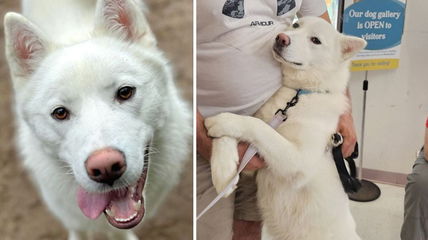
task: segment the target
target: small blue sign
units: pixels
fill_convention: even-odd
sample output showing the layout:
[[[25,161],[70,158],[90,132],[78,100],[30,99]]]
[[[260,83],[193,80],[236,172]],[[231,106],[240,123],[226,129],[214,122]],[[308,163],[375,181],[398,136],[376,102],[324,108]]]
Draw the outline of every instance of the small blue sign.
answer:
[[[349,6],[344,12],[343,27],[344,34],[360,37],[366,40],[368,44],[365,49],[370,50],[378,50],[390,48],[400,45],[404,26],[405,4],[397,0],[363,0]]]

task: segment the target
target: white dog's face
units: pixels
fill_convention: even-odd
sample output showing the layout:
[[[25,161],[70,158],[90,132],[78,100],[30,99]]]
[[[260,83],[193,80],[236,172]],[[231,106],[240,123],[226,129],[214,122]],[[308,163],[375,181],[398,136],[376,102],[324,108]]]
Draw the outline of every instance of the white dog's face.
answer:
[[[99,1],[97,8],[97,23],[94,30],[95,37],[84,42],[68,46],[57,46],[43,37],[38,28],[18,14],[8,14],[5,19],[6,30],[7,52],[13,78],[19,114],[30,128],[48,154],[60,160],[59,164],[71,169],[75,179],[80,187],[77,194],[78,204],[84,214],[91,218],[96,218],[104,211],[110,223],[119,228],[130,228],[139,223],[144,216],[144,189],[147,173],[150,143],[157,129],[162,126],[164,110],[162,102],[165,95],[165,83],[170,76],[163,58],[154,46],[154,40],[141,14],[131,1]],[[109,165],[105,163],[110,161],[116,161]]]
[[[92,41],[59,50],[48,56],[30,78],[27,85],[19,94],[24,96],[20,102],[24,119],[37,137],[51,153],[56,155],[70,166],[77,182],[87,190],[93,192],[106,191],[124,186],[128,183],[135,183],[142,173],[144,148],[149,145],[157,124],[157,120],[161,111],[162,90],[161,86],[166,76],[161,63],[149,57],[143,60],[137,58],[126,52],[119,42],[107,40]],[[117,149],[125,155],[127,168],[124,174],[111,186],[93,181],[88,176],[85,166],[85,162],[92,153],[106,147]],[[127,94],[124,99],[121,95],[121,91]]]
[[[277,38],[274,45],[274,50],[276,58],[281,62],[288,64],[297,69],[307,69],[314,65],[328,67],[335,63],[339,57],[341,53],[339,48],[334,47],[335,45],[339,45],[338,34],[327,21],[316,21],[319,19],[307,18],[303,18],[295,23],[284,32],[282,34],[288,35],[288,41],[285,46],[280,42],[285,39],[279,39],[281,34]]]
[[[286,68],[303,72],[313,72],[332,73],[342,65],[359,51],[365,47],[366,43],[363,39],[355,37],[347,36],[341,34],[336,31],[331,24],[320,18],[316,17],[303,17],[283,32],[278,34],[273,45],[273,52],[274,58],[282,64]]]

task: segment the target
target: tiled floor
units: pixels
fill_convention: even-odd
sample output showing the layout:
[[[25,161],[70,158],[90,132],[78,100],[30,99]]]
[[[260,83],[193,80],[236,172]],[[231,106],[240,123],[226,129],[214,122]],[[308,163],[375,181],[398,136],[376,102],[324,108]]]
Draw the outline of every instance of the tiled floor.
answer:
[[[351,210],[357,224],[357,230],[362,240],[400,240],[400,232],[403,219],[404,188],[400,187],[382,184],[377,184],[381,189],[381,194],[380,198],[372,202],[363,203],[351,201]]]

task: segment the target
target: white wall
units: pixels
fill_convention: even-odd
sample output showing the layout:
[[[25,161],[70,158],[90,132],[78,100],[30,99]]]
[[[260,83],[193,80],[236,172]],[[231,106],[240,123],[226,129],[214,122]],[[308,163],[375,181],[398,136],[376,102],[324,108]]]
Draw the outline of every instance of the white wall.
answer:
[[[409,173],[415,158],[415,153],[423,144],[425,121],[428,115],[428,0],[407,0],[404,35],[402,40],[400,66],[395,70],[372,71],[368,73],[369,87],[367,94],[366,124],[364,154],[364,168],[403,173]],[[363,99],[362,82],[365,76],[365,72],[354,72],[351,77],[350,88],[353,104],[353,115],[359,139],[361,134],[362,106]]]

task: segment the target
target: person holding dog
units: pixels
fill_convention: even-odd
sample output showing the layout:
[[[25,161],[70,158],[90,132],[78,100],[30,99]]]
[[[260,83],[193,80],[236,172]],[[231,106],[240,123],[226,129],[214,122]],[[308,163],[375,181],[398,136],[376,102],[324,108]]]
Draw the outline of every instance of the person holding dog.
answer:
[[[204,124],[204,118],[223,112],[231,112],[243,115],[253,115],[261,106],[281,85],[282,76],[279,64],[272,57],[272,45],[277,33],[292,23],[296,16],[318,16],[330,22],[324,0],[264,0],[254,1],[234,0],[199,0],[197,6],[197,37],[197,100],[198,104],[197,119],[197,202],[199,211],[215,198],[217,194],[211,182],[210,160],[212,139],[208,137]],[[222,199],[199,220],[197,226],[198,239],[211,240],[231,240],[256,240],[261,238],[261,218],[257,208],[255,177],[241,177],[235,196]],[[343,155],[348,157],[353,152],[356,141],[356,136],[350,108],[349,111],[341,116],[338,131],[344,136]],[[255,170],[266,166],[263,160],[256,155],[247,166],[245,170]],[[241,159],[247,148],[248,143],[240,143],[238,147]]]
[[[417,158],[413,166],[412,173],[409,174],[407,178],[408,181],[405,188],[404,216],[404,220],[401,231],[401,240],[417,240],[428,239],[428,187],[427,189],[428,183],[428,117],[425,124],[425,132],[424,145],[419,153]]]

